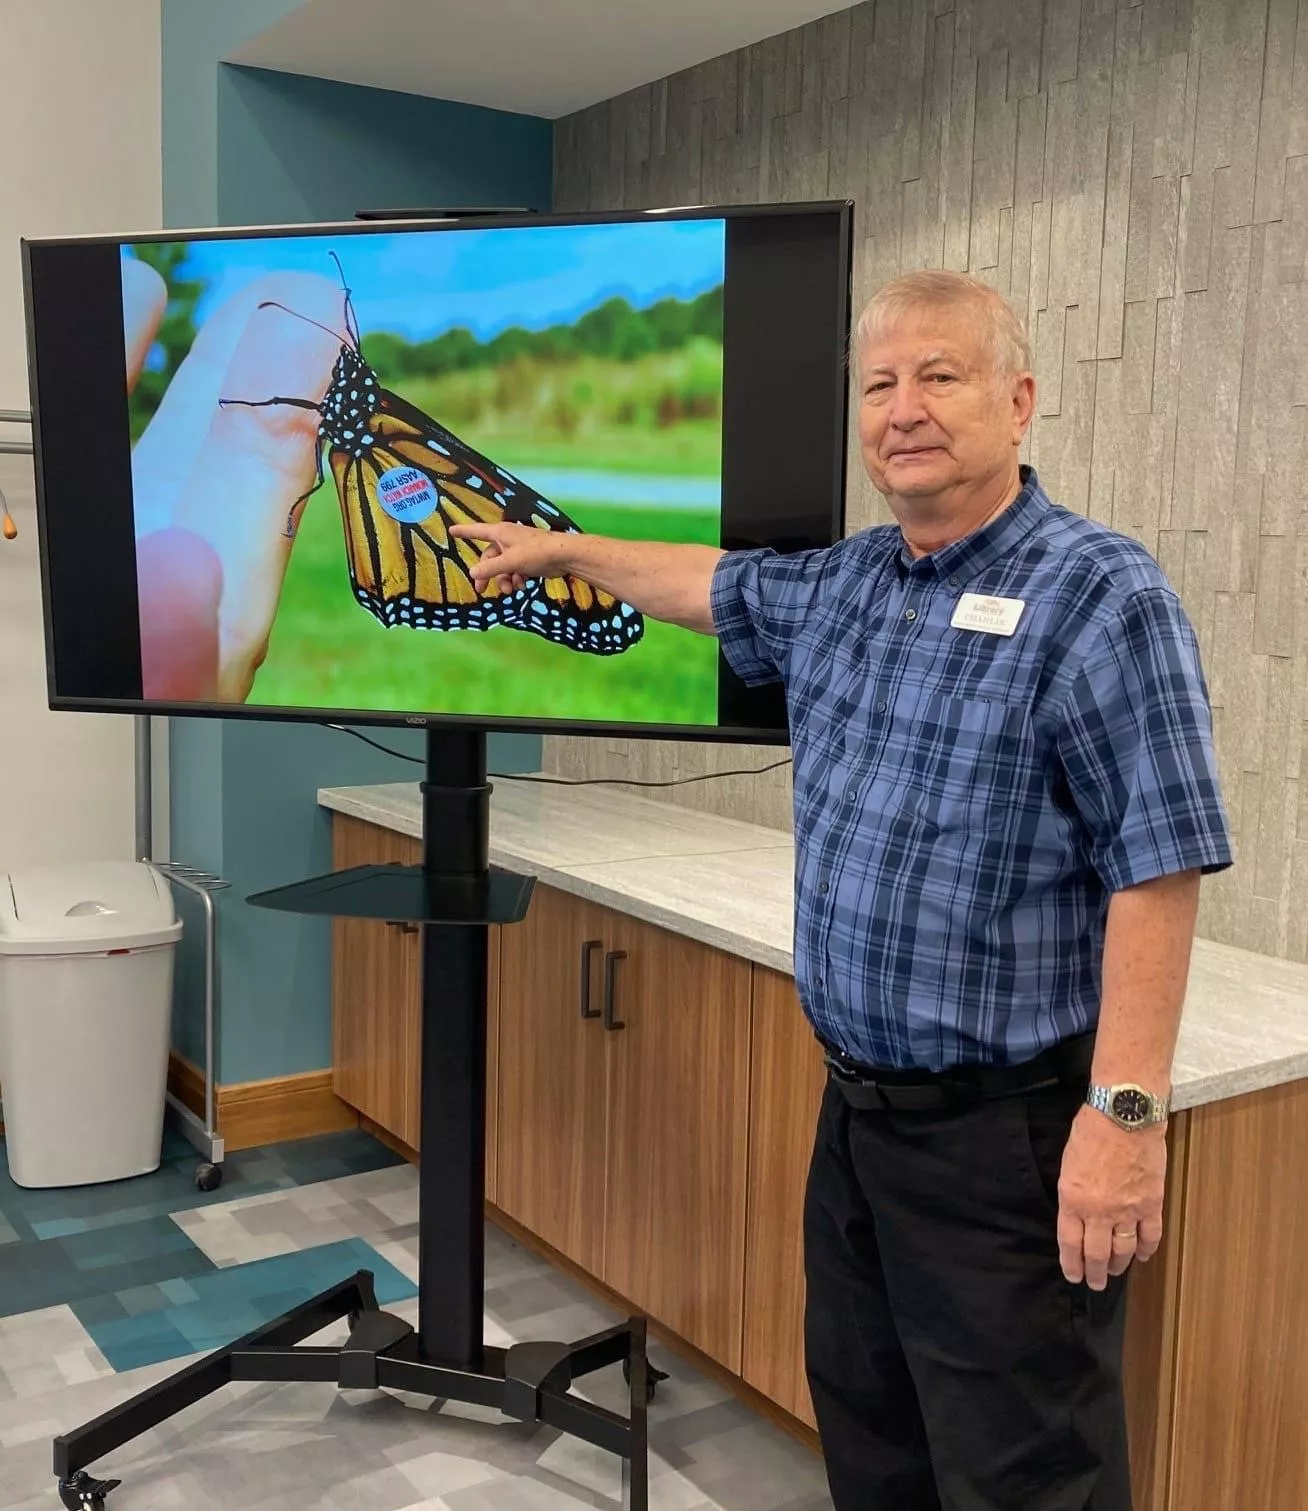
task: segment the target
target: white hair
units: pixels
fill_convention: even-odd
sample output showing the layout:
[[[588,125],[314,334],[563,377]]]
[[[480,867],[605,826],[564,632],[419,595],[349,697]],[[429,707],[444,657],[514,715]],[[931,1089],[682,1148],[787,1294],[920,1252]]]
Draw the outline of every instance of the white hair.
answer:
[[[933,269],[907,273],[880,286],[862,309],[856,324],[853,351],[856,368],[866,344],[888,326],[900,321],[904,316],[924,309],[947,310],[971,321],[980,332],[992,358],[996,377],[1014,376],[1034,370],[1031,346],[1021,319],[1006,299],[990,286],[968,273]]]

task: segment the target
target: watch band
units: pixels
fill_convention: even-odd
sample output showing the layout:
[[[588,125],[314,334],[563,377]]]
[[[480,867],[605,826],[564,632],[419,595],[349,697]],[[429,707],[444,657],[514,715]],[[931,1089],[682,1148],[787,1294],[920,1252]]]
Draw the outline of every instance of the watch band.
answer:
[[[1132,1131],[1154,1126],[1167,1120],[1170,1107],[1170,1095],[1160,1098],[1135,1083],[1119,1083],[1112,1085],[1089,1085],[1086,1096],[1087,1104],[1104,1114],[1120,1127]]]

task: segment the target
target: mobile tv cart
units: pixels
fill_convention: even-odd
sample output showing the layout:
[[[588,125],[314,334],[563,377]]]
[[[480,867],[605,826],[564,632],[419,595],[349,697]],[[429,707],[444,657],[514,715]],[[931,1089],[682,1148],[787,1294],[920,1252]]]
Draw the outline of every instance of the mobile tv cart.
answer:
[[[371,1272],[362,1271],[74,1431],[54,1439],[54,1464],[62,1503],[72,1511],[102,1511],[106,1495],[122,1482],[89,1476],[87,1466],[227,1384],[235,1381],[321,1382],[351,1389],[394,1389],[497,1408],[512,1419],[546,1424],[621,1456],[626,1511],[648,1511],[647,1405],[653,1376],[646,1359],[646,1318],[640,1316],[576,1342],[525,1342],[505,1349],[484,1344],[484,1209],[487,926],[520,921],[526,914],[535,880],[488,866],[489,796],[483,731],[427,731],[421,866],[359,866],[252,896],[251,904],[289,912],[416,923],[421,929],[422,1080],[419,1185],[419,1317],[417,1330],[377,1306]],[[572,1381],[612,1364],[621,1364],[629,1386],[629,1415],[623,1416],[573,1394]],[[349,1340],[338,1347],[305,1346],[302,1341],[343,1317],[350,1320]]]

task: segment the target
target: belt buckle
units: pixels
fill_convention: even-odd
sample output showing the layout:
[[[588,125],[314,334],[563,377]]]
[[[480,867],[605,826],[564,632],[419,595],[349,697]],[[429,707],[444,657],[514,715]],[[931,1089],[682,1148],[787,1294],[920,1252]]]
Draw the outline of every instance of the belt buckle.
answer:
[[[850,1105],[865,1111],[891,1111],[892,1105],[887,1099],[880,1085],[874,1080],[854,1071],[840,1061],[836,1052],[828,1051],[824,1055],[824,1062],[829,1074],[842,1088],[847,1087],[859,1094],[855,1097],[845,1096]]]
[[[838,1051],[827,1049],[824,1053],[824,1062],[828,1070],[839,1079],[849,1084],[863,1084],[863,1078],[855,1073],[846,1063],[842,1063],[843,1058]]]

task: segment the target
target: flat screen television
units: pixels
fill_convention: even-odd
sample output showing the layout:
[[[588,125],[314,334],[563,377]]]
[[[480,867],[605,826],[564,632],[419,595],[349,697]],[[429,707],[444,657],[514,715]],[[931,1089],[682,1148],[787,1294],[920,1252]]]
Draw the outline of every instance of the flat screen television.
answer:
[[[785,742],[787,714],[779,687],[745,688],[710,637],[662,624],[571,579],[478,593],[466,571],[470,545],[445,534],[454,520],[508,518],[555,530],[788,551],[828,545],[843,533],[852,205],[842,202],[575,215],[471,217],[24,240],[23,249],[49,693],[52,708],[319,721]]]

